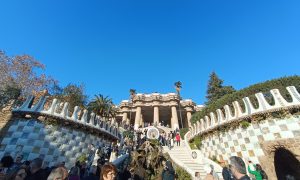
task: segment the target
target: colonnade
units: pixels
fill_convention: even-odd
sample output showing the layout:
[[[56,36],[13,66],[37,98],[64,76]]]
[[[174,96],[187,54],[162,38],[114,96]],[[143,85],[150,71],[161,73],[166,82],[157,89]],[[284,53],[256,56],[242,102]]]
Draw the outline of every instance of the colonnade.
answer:
[[[170,122],[170,127],[175,130],[175,129],[179,128],[179,116],[177,111],[177,107],[174,105],[172,106],[170,106],[171,113]],[[144,122],[142,111],[142,106],[137,106],[135,110],[134,129],[138,129],[140,125],[142,125]],[[158,106],[154,106],[153,109],[153,120],[149,123],[153,124],[157,124],[157,125],[161,123],[160,116],[160,107]],[[188,122],[188,126],[189,128],[191,124],[190,121],[192,114],[192,110],[186,109],[185,110],[186,113],[182,114]],[[128,117],[130,112],[126,111],[127,112],[123,112],[122,118],[122,122],[126,122],[128,125],[130,122],[130,117]],[[184,122],[183,122],[184,124],[186,123]]]

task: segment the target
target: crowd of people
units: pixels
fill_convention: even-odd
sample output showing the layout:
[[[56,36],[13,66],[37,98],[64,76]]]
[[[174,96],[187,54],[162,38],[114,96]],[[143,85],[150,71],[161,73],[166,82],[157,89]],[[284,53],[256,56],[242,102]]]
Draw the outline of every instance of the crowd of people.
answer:
[[[220,165],[224,168],[222,168],[222,173],[221,177],[216,173],[213,166],[211,165],[204,168],[206,174],[205,174],[203,179],[201,177],[201,176],[200,172],[196,172],[194,180],[261,180],[267,180],[268,178],[267,174],[262,169],[260,165],[258,164],[254,164],[250,161],[248,161],[248,167],[246,170],[246,165],[242,158],[236,156],[232,156],[231,158],[230,156],[230,164],[226,164],[224,160],[220,161]],[[247,169],[249,173],[247,175]]]
[[[68,179],[71,180],[112,180],[116,179],[133,180],[139,180],[143,179],[133,168],[127,167],[122,173],[118,173],[117,168],[104,157],[101,154],[96,165],[92,165],[88,169],[85,163],[76,162],[76,164],[69,170],[65,167],[65,163],[63,162],[52,167],[42,168],[43,161],[41,158],[37,158],[31,161],[22,161],[22,156],[18,155],[14,161],[11,156],[7,155],[1,159],[1,174],[0,179],[15,180],[64,180]],[[218,180],[222,179],[227,180],[250,180],[251,178],[247,174],[247,170],[254,177],[251,179],[262,180],[269,179],[259,164],[254,164],[250,161],[248,161],[248,166],[246,169],[246,163],[239,157],[233,155],[230,159],[230,164],[226,165],[224,160],[220,162],[223,168],[222,173],[222,178],[218,177],[212,166],[205,168],[206,174],[204,180]],[[163,161],[162,163],[164,168],[160,178],[163,180],[175,180],[175,172],[171,162],[169,161]],[[195,180],[201,180],[199,171],[195,175]],[[289,179],[293,180],[293,176]]]
[[[245,164],[245,161],[241,158],[237,156],[231,156],[229,159],[230,163],[226,164],[224,160],[220,161],[222,168],[222,178],[220,178],[214,170],[213,166],[207,167],[205,168],[206,174],[204,180],[221,180],[219,179],[228,180],[267,180],[268,178],[267,174],[265,172],[261,167],[259,164],[254,164],[249,160]],[[196,173],[195,176],[195,180],[201,180],[200,175],[200,173]],[[246,166],[247,163],[248,165],[247,169]],[[249,174],[248,176],[247,170],[248,170]]]
[[[22,155],[18,154],[14,160],[11,155],[7,154],[1,158],[0,167],[0,180],[4,179],[5,180],[56,180],[88,180],[111,179],[117,173],[116,167],[111,163],[120,155],[130,153],[132,146],[128,145],[122,145],[118,142],[116,143],[112,143],[112,145],[95,148],[93,144],[88,147],[87,155],[83,161],[76,161],[73,167],[69,169],[65,166],[65,162],[60,162],[55,165],[51,167],[43,167],[43,158],[37,158],[30,161],[24,160]],[[114,171],[114,173],[108,172],[109,171]]]
[[[24,160],[22,155],[17,155],[15,159],[9,155],[2,157],[0,165],[0,179],[15,180],[100,180],[112,180],[116,179],[125,180],[140,180],[144,179],[141,170],[128,166],[120,171],[116,167],[112,162],[121,155],[128,154],[139,149],[147,140],[147,129],[139,129],[134,131],[134,138],[125,137],[123,142],[112,143],[110,146],[105,146],[96,148],[92,144],[88,147],[89,152],[85,161],[78,161],[69,169],[65,166],[65,162],[61,162],[51,167],[43,167],[43,159],[37,158],[30,161]],[[250,180],[251,174],[254,179],[260,180],[269,179],[259,164],[254,164],[250,161],[244,162],[240,157],[232,156],[228,165],[223,161],[220,162],[223,168],[222,177],[219,177],[212,166],[205,167],[205,178],[202,180]],[[160,133],[158,139],[160,147],[164,146],[168,146],[170,150],[176,145],[180,146],[180,138],[179,129],[168,133]],[[161,180],[176,180],[176,173],[170,161],[166,160],[162,160],[163,170],[160,176]],[[204,176],[197,171],[194,178],[196,180],[200,180]],[[247,175],[249,171],[250,176]]]
[[[179,129],[177,129],[173,131],[168,132],[170,133],[162,132],[160,133],[158,137],[158,140],[161,146],[168,146],[170,150],[175,146],[175,142],[176,144],[176,146],[180,146],[180,142],[181,138],[179,131]],[[144,143],[142,142],[145,142],[147,138],[147,133],[148,129],[143,129],[145,130],[139,129],[138,129],[134,131],[136,135],[136,139],[137,145],[140,145]]]
[[[89,167],[87,166],[87,162],[81,162],[77,161],[75,165],[69,170],[65,166],[65,162],[62,162],[54,166],[50,167],[43,167],[43,159],[39,158],[34,159],[30,161],[22,161],[22,158],[19,154],[14,161],[10,155],[6,155],[1,159],[0,170],[1,170],[0,175],[0,180],[62,180],[81,180],[79,179],[86,180],[100,180],[98,179],[111,180],[115,178],[109,178],[115,176],[117,171],[114,165],[107,161],[101,161],[103,160],[98,158],[97,165],[93,165]]]
[[[131,152],[137,150],[147,140],[146,136],[142,136],[137,130],[136,133],[135,140],[131,140],[126,136],[123,143],[113,143],[109,146],[105,146],[96,148],[92,143],[88,148],[88,153],[86,159],[83,161],[78,161],[69,169],[65,166],[65,162],[61,162],[51,167],[43,167],[43,158],[37,158],[30,161],[24,160],[22,155],[17,155],[15,159],[7,153],[1,160],[0,167],[0,179],[11,180],[94,180],[98,179],[109,180],[117,179],[124,180],[141,180],[145,178],[135,169],[129,166],[125,167],[122,171],[118,171],[115,165],[111,164],[118,156],[126,154],[131,154]],[[165,168],[161,175],[163,180],[175,178],[175,172],[169,160],[163,162]]]

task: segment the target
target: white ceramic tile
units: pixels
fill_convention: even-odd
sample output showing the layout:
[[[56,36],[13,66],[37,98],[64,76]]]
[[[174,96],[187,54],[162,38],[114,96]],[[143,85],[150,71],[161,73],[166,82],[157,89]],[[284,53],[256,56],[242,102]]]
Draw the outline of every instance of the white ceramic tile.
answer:
[[[35,146],[42,147],[44,143],[44,141],[38,140],[36,140],[33,145]]]
[[[32,132],[34,127],[32,126],[24,126],[23,131],[24,132],[28,132],[28,133]]]
[[[281,131],[280,127],[276,125],[277,126],[273,126],[269,127],[270,134],[271,133],[277,133]]]
[[[6,137],[2,140],[1,144],[9,144],[11,139],[12,138]]]
[[[34,133],[30,133],[28,137],[28,139],[32,139],[37,140],[38,138],[38,134]]]
[[[270,141],[275,140],[275,138],[273,134],[269,133],[263,136],[265,141]]]
[[[30,160],[32,160],[39,157],[39,155],[34,153],[30,153],[27,159]]]
[[[281,131],[280,134],[282,138],[294,138],[294,136],[292,132],[290,131]]]

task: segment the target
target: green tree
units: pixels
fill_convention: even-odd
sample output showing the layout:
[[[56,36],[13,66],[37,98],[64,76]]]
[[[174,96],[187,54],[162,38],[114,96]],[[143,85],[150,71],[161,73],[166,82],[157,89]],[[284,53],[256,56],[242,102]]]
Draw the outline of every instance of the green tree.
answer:
[[[104,96],[101,94],[97,95],[95,95],[95,97],[88,105],[88,109],[94,112],[101,117],[108,118],[114,118],[116,115],[116,109],[111,98],[108,97],[110,96]]]
[[[51,85],[53,86],[50,86],[48,90],[50,91],[48,91],[50,95],[57,96],[58,95],[62,95],[63,93],[64,88],[63,88],[56,82]]]
[[[174,83],[177,94],[179,97],[178,107],[179,111],[180,118],[181,124],[181,128],[183,128],[182,114],[181,111],[180,102],[181,98],[180,93],[182,87],[182,83],[179,81],[178,81]]]
[[[182,83],[179,81],[178,81],[174,83],[177,94],[180,95],[180,92],[182,87]]]
[[[55,95],[53,96],[61,101],[70,103],[69,104],[69,110],[72,111],[76,105],[84,109],[87,103],[87,96],[84,91],[84,85],[82,84],[78,85],[74,84],[69,84],[61,90],[61,87],[58,86],[54,88],[58,89],[56,91],[57,94],[53,94]]]
[[[136,93],[136,89],[131,89],[129,90],[130,98],[129,102],[130,108],[129,121],[126,120],[125,125],[129,127],[131,119],[132,113],[133,98],[135,97]]]
[[[134,97],[136,93],[136,90],[135,89],[131,89],[129,90],[130,96],[131,101]]]
[[[12,85],[7,85],[5,88],[1,89],[0,90],[0,107],[4,105],[9,102],[9,100],[13,99],[17,99],[20,95],[21,93],[21,89],[16,85],[10,84]]]
[[[207,97],[206,95],[207,100],[206,104],[208,105],[218,99],[227,94],[229,94],[235,92],[235,89],[231,86],[223,86],[223,80],[219,78],[215,72],[213,72],[210,74],[210,78],[208,84],[207,93]]]

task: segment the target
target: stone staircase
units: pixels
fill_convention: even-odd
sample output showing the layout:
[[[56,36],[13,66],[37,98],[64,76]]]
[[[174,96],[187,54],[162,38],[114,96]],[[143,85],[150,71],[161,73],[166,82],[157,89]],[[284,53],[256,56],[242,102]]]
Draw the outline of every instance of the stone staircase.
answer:
[[[168,153],[173,161],[178,165],[185,169],[193,178],[195,176],[195,172],[200,172],[201,179],[202,178],[204,178],[206,174],[204,168],[205,164],[200,162],[196,162],[191,156],[183,140],[181,140],[181,146],[176,146],[176,144],[173,145],[175,145],[171,150],[166,146],[163,147],[165,153]]]

